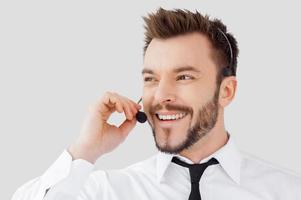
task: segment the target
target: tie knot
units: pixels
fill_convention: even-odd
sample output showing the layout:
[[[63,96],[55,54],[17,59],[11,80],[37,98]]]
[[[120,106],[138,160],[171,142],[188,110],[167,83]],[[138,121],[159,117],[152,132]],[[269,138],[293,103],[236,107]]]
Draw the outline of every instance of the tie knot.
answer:
[[[184,167],[186,167],[188,168],[190,173],[191,183],[199,183],[201,177],[207,167],[211,165],[217,164],[219,163],[217,159],[213,158],[212,158],[208,161],[204,163],[198,164],[189,164],[183,161],[176,157],[173,157],[172,159],[172,163],[173,162]]]

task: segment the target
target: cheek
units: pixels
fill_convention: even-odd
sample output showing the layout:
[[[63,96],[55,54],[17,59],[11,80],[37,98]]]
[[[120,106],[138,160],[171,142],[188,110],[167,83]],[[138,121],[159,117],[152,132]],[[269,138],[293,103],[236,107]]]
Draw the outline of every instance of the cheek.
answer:
[[[191,107],[195,107],[199,108],[203,105],[204,105],[209,101],[210,101],[213,95],[214,91],[215,88],[210,85],[212,84],[208,84],[201,82],[203,83],[197,83],[193,85],[192,84],[189,88],[187,87],[184,88],[184,87],[179,90],[179,94],[180,94],[182,98],[187,100],[187,102],[191,102]]]
[[[152,107],[152,97],[150,92],[144,90],[143,93],[142,97],[143,111],[146,112],[147,115],[149,113],[149,109],[151,105]]]
[[[192,117],[191,120],[191,125],[195,124],[196,120],[197,122],[198,116],[198,115],[200,107],[198,106],[194,106],[192,107],[193,111],[193,115],[190,117]]]
[[[180,90],[179,93],[179,98],[183,100],[185,103],[187,107],[191,107],[195,113],[196,109],[199,109],[202,104],[206,101],[205,99],[206,95],[204,95],[204,93],[201,89],[193,88],[185,88],[187,89]]]
[[[210,95],[206,95],[202,92],[196,92],[193,94],[187,95],[185,99],[186,99],[186,106],[192,108],[193,112],[192,116],[191,117],[191,121],[193,125],[198,119],[199,115],[199,111],[203,109],[203,108],[211,99],[211,93]]]

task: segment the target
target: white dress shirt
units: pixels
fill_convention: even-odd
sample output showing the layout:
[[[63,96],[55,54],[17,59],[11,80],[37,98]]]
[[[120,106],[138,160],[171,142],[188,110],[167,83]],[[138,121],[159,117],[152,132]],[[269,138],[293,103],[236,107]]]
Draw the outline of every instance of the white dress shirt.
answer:
[[[84,160],[79,159],[72,161],[71,155],[65,150],[56,161],[41,177],[35,178],[18,189],[13,196],[12,200],[122,200],[187,200],[189,196],[191,187],[189,172],[188,168],[176,164],[170,161],[175,156],[188,163],[192,163],[192,161],[179,155],[171,155],[159,152],[155,155],[145,160],[119,170],[98,170],[93,172],[94,165]],[[232,136],[230,136],[228,142],[221,148],[213,154],[202,160],[200,163],[208,161],[211,157],[215,157],[220,164],[208,166],[201,178],[199,186],[202,200],[301,200],[301,177],[288,171],[270,164],[260,159],[238,150]]]

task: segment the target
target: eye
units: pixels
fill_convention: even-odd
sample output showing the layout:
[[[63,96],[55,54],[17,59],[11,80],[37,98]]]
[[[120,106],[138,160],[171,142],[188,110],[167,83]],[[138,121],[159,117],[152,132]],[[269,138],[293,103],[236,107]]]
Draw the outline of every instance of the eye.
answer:
[[[144,82],[148,82],[153,80],[153,78],[151,77],[145,77],[144,80]]]
[[[187,75],[181,75],[177,77],[177,80],[190,80],[194,79],[194,77]]]

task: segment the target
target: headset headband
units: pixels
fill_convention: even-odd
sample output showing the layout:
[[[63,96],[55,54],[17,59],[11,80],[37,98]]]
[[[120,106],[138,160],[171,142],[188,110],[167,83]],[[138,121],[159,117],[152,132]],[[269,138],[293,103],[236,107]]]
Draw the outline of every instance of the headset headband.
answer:
[[[230,76],[234,76],[236,75],[234,69],[232,65],[233,63],[233,53],[231,44],[228,38],[224,32],[219,28],[217,28],[226,40],[228,44],[230,52],[230,62],[228,66],[223,69],[222,73],[225,77]]]

